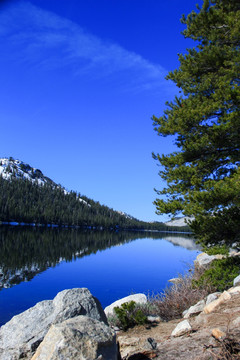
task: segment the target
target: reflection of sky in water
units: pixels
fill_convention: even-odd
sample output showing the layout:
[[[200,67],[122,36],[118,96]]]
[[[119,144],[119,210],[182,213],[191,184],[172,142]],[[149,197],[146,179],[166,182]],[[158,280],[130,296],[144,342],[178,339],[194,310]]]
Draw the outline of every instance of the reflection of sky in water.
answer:
[[[50,268],[44,272],[39,274],[29,282],[24,282],[9,289],[3,289],[0,293],[0,324],[4,323],[14,315],[32,306],[37,302],[46,299],[51,299],[60,291],[64,289],[76,287],[86,287],[101,301],[103,308],[119,298],[129,295],[132,292],[139,292],[150,293],[160,291],[167,285],[169,279],[178,275],[178,273],[186,271],[193,262],[197,254],[197,250],[187,250],[195,247],[191,246],[192,240],[183,238],[186,242],[184,244],[188,249],[175,245],[167,240],[146,238],[133,241],[123,245],[113,247],[69,262],[63,261],[54,268]],[[180,243],[180,237],[171,236],[171,240],[176,244]]]

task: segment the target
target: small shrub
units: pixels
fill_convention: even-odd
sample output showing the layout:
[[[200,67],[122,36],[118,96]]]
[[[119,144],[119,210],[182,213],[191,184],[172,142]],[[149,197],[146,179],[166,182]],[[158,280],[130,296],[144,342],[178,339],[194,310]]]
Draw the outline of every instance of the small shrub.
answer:
[[[122,304],[120,307],[115,307],[114,310],[116,315],[118,319],[118,323],[117,325],[125,331],[129,328],[134,326],[143,324],[147,322],[147,318],[144,314],[142,310],[137,307],[135,302],[134,301],[130,301],[130,302]]]
[[[215,290],[219,291],[223,291],[228,288],[232,286],[234,278],[238,276],[239,274],[240,261],[237,257],[228,258],[216,260],[213,261],[209,269],[205,270],[203,274],[197,280],[193,280],[193,286],[197,288],[204,288],[207,284],[214,288]]]

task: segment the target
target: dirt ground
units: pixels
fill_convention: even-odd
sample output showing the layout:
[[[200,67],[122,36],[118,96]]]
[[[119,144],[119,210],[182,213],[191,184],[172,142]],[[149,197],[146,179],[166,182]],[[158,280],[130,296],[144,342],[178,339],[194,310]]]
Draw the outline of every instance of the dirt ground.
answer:
[[[228,338],[232,336],[238,341],[240,341],[240,293],[232,295],[231,299],[219,306],[217,310],[209,314],[203,314],[193,317],[188,320],[192,328],[191,332],[183,336],[174,338],[170,335],[178,323],[184,319],[173,320],[168,322],[162,322],[147,326],[138,326],[125,332],[122,331],[117,334],[122,360],[160,359],[163,360],[174,360],[181,359],[190,360],[231,359],[226,357],[213,355],[219,352],[222,345],[222,340],[216,340],[212,335],[212,330],[217,327],[227,335],[224,341]],[[240,353],[231,358],[233,359],[240,359]]]

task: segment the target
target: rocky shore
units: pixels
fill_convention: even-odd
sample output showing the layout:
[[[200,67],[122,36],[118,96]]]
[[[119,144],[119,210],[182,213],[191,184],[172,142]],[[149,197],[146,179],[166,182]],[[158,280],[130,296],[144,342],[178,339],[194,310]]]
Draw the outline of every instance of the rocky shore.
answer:
[[[233,358],[217,356],[221,351],[224,344],[233,337],[240,340],[240,285],[229,290],[217,295],[217,299],[213,295],[214,300],[207,304],[208,300],[211,300],[210,295],[205,299],[188,310],[182,319],[173,320],[166,322],[160,322],[148,327],[144,326],[140,326],[130,329],[126,332],[119,332],[117,338],[122,360],[152,359],[171,360],[181,359],[186,360],[240,359],[240,343],[238,344],[239,352],[238,357]]]
[[[98,300],[86,288],[65,290],[59,293],[54,299],[40,302],[33,307],[22,313],[13,317],[10,321],[0,328],[0,360],[55,360],[59,359],[66,360],[80,359],[85,360],[111,360],[164,359],[172,360],[179,359],[199,360],[222,359],[217,354],[222,350],[222,346],[233,336],[239,339],[240,331],[240,275],[234,280],[233,287],[226,291],[210,294],[193,306],[185,310],[181,319],[165,322],[158,318],[149,319],[148,324],[135,327],[125,332],[111,328],[108,324],[107,316],[111,315],[114,307],[133,300],[138,303],[146,303],[148,298],[143,294],[135,294],[118,301],[103,310]],[[210,256],[204,253],[199,255],[195,262],[195,266],[208,266],[218,255]],[[231,256],[240,256],[237,252]],[[239,359],[240,357],[240,343],[239,345]]]

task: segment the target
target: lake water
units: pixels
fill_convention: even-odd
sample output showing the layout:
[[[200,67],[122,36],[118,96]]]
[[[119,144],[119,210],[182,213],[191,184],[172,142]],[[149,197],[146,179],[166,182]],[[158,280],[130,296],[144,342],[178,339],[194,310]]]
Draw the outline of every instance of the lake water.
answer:
[[[118,299],[133,293],[143,292],[149,294],[163,290],[168,283],[168,279],[186,271],[193,262],[199,251],[194,241],[189,235],[153,232],[123,232],[85,231],[66,229],[48,229],[32,228],[0,227],[0,325],[4,324],[13,316],[27,309],[42,300],[54,298],[59,291],[76,287],[87,287],[100,301],[103,307],[108,305]]]

